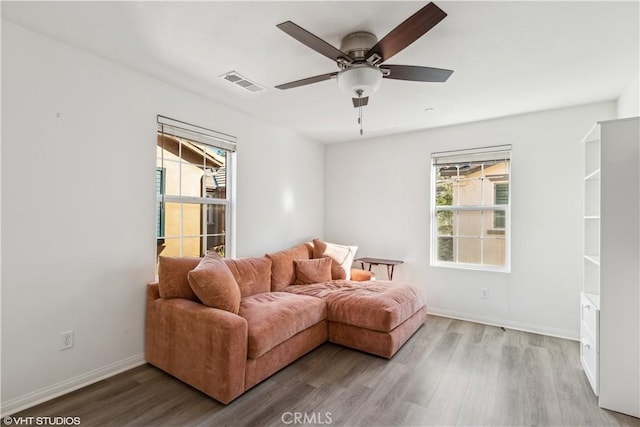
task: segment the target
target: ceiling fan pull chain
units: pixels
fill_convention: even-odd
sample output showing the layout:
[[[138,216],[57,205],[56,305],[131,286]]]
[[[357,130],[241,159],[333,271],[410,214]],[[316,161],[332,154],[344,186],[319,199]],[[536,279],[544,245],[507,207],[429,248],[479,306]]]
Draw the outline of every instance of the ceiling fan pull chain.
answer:
[[[360,133],[361,137],[363,135],[362,116],[362,98],[363,90],[359,89],[355,91],[358,96],[358,110],[359,114],[358,119],[358,123],[360,126]]]

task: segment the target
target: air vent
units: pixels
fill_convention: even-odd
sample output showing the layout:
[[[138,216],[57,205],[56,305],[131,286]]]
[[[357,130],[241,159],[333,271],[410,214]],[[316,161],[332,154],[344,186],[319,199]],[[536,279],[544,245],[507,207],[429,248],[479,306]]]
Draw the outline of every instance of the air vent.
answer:
[[[256,93],[261,92],[266,90],[266,88],[252,81],[241,75],[235,71],[231,71],[224,74],[219,77],[239,87],[251,92]]]

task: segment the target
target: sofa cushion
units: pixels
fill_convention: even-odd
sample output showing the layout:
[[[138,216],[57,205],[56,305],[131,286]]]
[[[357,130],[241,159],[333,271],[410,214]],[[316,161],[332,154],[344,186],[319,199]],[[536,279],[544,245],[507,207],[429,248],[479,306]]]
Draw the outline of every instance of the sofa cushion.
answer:
[[[194,292],[205,305],[238,314],[241,296],[240,289],[232,273],[223,260],[215,251],[210,251],[200,262],[197,267],[188,273],[188,280]]]
[[[271,282],[271,291],[280,291],[295,282],[295,272],[293,260],[306,260],[312,258],[312,249],[310,244],[304,243],[289,249],[265,255],[272,261]]]
[[[192,270],[198,265],[202,258],[190,257],[176,257],[160,256],[158,264],[158,289],[161,298],[183,298],[198,302],[200,301],[191,288],[188,278],[188,272]]]
[[[229,267],[239,286],[242,297],[253,295],[258,293],[269,292],[271,287],[271,259],[264,257],[243,258],[235,259],[224,259],[225,264]]]
[[[329,258],[318,258],[320,259],[300,260],[293,260],[296,278],[294,284],[297,285],[302,285],[325,282],[332,280],[331,271],[332,260]]]
[[[407,283],[386,281],[373,281],[357,282],[338,280],[328,283],[307,285],[303,286],[289,286],[285,291],[301,295],[312,296],[324,299],[327,303],[327,311],[328,320],[373,330],[387,332],[392,330],[409,318],[427,304],[422,287]]]
[[[349,280],[351,268],[355,254],[358,248],[357,246],[349,246],[336,244],[322,241],[318,239],[313,239],[313,258],[328,257],[332,259],[332,279],[337,280],[342,279]]]
[[[241,299],[239,315],[247,320],[248,326],[248,358],[255,359],[300,332],[326,319],[327,310],[325,301],[317,298],[281,292],[270,292],[257,294]]]
[[[425,298],[422,289],[413,284],[385,281],[364,282],[352,283],[344,287],[342,291],[333,293],[326,298],[329,320],[379,331],[390,331],[405,321],[425,305]]]

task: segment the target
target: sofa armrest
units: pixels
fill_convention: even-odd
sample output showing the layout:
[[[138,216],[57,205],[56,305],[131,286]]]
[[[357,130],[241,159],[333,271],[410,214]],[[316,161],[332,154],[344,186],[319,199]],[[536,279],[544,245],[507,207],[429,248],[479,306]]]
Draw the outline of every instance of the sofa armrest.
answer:
[[[351,271],[351,280],[356,281],[362,281],[375,280],[375,276],[374,272],[370,271],[368,271],[356,268],[352,268]]]
[[[178,298],[171,299],[153,298],[156,284],[148,284],[145,341],[145,357],[147,361],[219,401],[226,404],[244,392],[245,371],[247,356],[247,345],[248,327],[245,319],[235,314],[203,305],[189,300]]]
[[[160,298],[158,283],[157,281],[153,281],[155,282],[150,282],[147,286],[147,294],[146,292],[147,299],[147,303],[156,299]]]

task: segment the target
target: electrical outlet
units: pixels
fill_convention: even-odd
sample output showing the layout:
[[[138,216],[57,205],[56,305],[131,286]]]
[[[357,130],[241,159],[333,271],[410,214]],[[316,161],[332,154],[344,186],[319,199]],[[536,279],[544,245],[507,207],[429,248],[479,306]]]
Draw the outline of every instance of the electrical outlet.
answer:
[[[71,330],[69,331],[61,332],[60,334],[60,338],[59,349],[60,351],[69,349],[73,347],[74,343],[74,332],[75,331]]]
[[[489,288],[482,288],[480,298],[483,299],[489,299],[490,295],[490,291]]]

